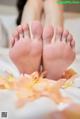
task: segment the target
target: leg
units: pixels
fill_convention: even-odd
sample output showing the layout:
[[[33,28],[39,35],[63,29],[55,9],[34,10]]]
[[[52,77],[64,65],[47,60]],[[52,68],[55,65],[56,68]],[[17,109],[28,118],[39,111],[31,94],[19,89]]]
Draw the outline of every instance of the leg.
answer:
[[[50,25],[59,26],[63,27],[63,17],[64,19],[63,14],[63,5],[59,5],[58,2],[58,0],[45,0],[44,5],[44,9],[46,20],[45,25]]]
[[[31,26],[32,36],[33,36],[31,39],[30,29],[29,31],[29,26],[27,25],[21,25],[17,28],[16,32],[15,32],[10,44],[11,44],[10,53],[10,57],[21,73],[29,73],[27,74],[37,71],[39,71],[40,67],[41,58],[42,52],[42,31],[43,33],[42,29],[42,25],[38,22],[34,22],[34,24],[33,22]]]
[[[23,12],[22,19],[21,23],[25,23],[32,24],[30,23],[34,20],[39,20],[40,22],[42,10],[43,3],[42,0],[28,0],[28,1],[25,5]]]
[[[75,47],[75,41],[73,39],[72,35],[67,31],[60,29],[62,28],[57,28],[55,31],[52,26],[49,27],[44,29],[43,36],[43,66],[45,71],[47,71],[47,78],[50,78],[55,80],[59,79],[68,67],[74,60],[75,56],[74,45]]]

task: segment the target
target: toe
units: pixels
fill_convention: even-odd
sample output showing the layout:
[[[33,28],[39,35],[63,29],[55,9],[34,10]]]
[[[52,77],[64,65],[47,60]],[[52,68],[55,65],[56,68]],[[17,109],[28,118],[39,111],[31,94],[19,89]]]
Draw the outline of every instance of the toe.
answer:
[[[31,27],[32,35],[33,39],[41,40],[42,38],[43,29],[41,23],[37,21],[36,21],[32,23]]]
[[[67,40],[68,44],[72,47],[70,48],[74,48],[75,46],[75,40],[74,40],[72,35],[70,33],[67,38]]]
[[[23,31],[22,25],[20,25],[17,27],[17,31],[19,34],[19,39],[22,39],[24,37],[23,34],[24,36]]]
[[[23,27],[24,37],[26,38],[30,38],[30,32],[29,25],[27,24],[23,24],[22,27]]]
[[[60,27],[59,26],[56,30],[55,35],[55,41],[62,41],[62,39],[63,29]]]
[[[46,43],[50,43],[52,39],[54,34],[54,30],[52,26],[51,26],[44,28],[43,35],[43,42]]]
[[[65,29],[62,35],[62,40],[63,42],[67,42],[67,39],[69,32],[66,30]]]
[[[69,34],[67,38],[67,44],[70,45],[71,48],[73,46],[71,45],[72,43],[73,38],[71,34]]]
[[[75,48],[75,41],[72,37],[71,46],[73,48]]]
[[[13,47],[15,43],[15,42],[19,40],[19,35],[17,31],[15,31],[14,34],[13,34],[11,39],[10,40],[10,47]]]

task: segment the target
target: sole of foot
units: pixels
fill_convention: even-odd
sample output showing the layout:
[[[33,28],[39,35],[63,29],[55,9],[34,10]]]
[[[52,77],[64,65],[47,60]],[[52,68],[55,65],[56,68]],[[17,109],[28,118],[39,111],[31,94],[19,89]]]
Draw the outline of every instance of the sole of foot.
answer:
[[[44,28],[43,35],[43,65],[44,69],[47,73],[47,78],[53,79],[54,80],[58,80],[69,66],[71,65],[75,58],[75,41],[72,36],[68,31],[64,30],[61,28],[54,28],[51,26]]]
[[[40,67],[41,58],[42,52],[42,37],[43,29],[41,23],[37,21],[36,21],[32,23],[31,28],[31,32],[30,34],[30,29],[28,24],[26,24],[18,26],[14,34],[10,40],[10,50],[9,55],[10,53],[10,58],[11,58],[13,62],[17,67],[21,73],[28,73],[28,74],[32,73],[36,71],[39,71]]]

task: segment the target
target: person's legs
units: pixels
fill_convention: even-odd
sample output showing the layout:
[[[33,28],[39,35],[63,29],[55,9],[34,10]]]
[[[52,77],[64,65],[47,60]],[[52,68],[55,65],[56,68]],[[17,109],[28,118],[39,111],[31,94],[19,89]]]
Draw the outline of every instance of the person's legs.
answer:
[[[11,40],[10,46],[11,44],[10,53],[10,57],[21,73],[25,73],[29,74],[40,70],[40,66],[42,53],[42,34],[43,30],[42,26],[40,22],[34,22],[33,24],[32,22],[31,28],[31,33],[30,34],[30,28],[29,30],[29,25],[22,25],[18,26],[18,27]],[[31,34],[32,33],[32,36],[31,38]]]
[[[26,23],[31,24],[31,22],[35,20],[39,20],[40,22],[41,18],[41,15],[43,7],[43,1],[41,0],[28,0],[24,7],[22,18],[21,23]]]
[[[54,29],[52,26],[48,26],[50,27],[45,28],[43,32],[43,67],[45,72],[46,70],[47,74],[47,78],[53,79],[54,80],[58,80],[66,70],[70,64],[74,61],[75,56],[75,52],[74,48],[75,46],[75,42],[72,36],[68,31],[64,30],[61,28]]]
[[[44,9],[46,20],[45,25],[50,25],[59,26],[63,27],[64,22],[63,9],[63,5],[59,5],[58,2],[60,0],[45,0],[44,5]]]

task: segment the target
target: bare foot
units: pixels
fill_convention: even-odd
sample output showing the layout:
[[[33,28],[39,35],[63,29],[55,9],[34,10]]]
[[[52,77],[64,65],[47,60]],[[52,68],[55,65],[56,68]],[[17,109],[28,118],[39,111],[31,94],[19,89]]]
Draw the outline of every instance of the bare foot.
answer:
[[[43,30],[42,29],[42,24],[41,26],[40,22],[37,21],[33,23],[32,24],[31,28],[32,32],[32,38],[31,36],[30,29],[29,31],[29,26],[27,25],[22,25],[18,26],[18,27],[11,40],[10,57],[21,73],[28,73],[28,74],[33,72],[35,71],[39,71],[41,58],[42,52],[42,34]]]
[[[75,48],[75,41],[74,41],[72,36],[69,32],[64,30],[64,32],[61,28],[57,28],[55,31],[52,26],[48,26],[50,27],[45,28],[43,34],[43,62],[44,70],[47,71],[47,78],[50,78],[55,80],[59,79],[64,72],[73,61],[74,61],[75,55],[74,46]]]

